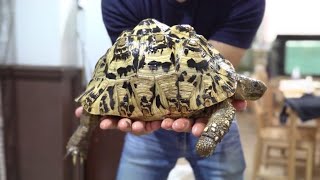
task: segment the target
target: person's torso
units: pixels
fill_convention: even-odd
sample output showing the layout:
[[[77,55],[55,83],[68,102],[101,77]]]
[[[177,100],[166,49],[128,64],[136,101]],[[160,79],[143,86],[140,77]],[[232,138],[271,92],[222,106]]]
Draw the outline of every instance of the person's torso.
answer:
[[[170,26],[178,24],[188,24],[194,27],[197,33],[203,35],[207,38],[221,26],[222,26],[231,10],[232,4],[230,0],[187,0],[183,3],[180,3],[175,0],[144,0],[143,7],[140,7],[141,11],[140,20],[147,18],[154,18]]]

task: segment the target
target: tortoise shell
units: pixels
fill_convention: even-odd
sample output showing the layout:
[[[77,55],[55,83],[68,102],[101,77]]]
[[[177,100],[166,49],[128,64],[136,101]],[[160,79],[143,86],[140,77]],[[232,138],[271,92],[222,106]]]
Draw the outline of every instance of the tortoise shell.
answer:
[[[219,52],[209,44],[203,36],[196,34],[195,30],[190,25],[177,25],[170,27],[153,19],[147,19],[142,21],[132,30],[126,30],[119,36],[113,46],[107,50],[106,54],[100,58],[95,67],[93,78],[89,83],[85,92],[76,99],[84,108],[88,113],[96,115],[109,115],[125,117],[133,119],[139,119],[147,121],[158,120],[167,117],[175,118],[180,117],[192,117],[193,115],[230,97],[235,93],[236,85],[236,74],[234,68],[230,62],[221,56]]]

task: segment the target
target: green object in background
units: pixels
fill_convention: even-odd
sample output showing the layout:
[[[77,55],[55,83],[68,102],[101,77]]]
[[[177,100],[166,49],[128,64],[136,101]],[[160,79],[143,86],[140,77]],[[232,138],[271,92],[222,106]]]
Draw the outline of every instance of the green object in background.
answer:
[[[285,66],[284,71],[285,69],[285,74],[290,75],[295,68],[299,68],[301,76],[302,75],[320,75],[320,41],[314,40],[290,40],[286,42],[285,47],[285,51],[284,60]]]

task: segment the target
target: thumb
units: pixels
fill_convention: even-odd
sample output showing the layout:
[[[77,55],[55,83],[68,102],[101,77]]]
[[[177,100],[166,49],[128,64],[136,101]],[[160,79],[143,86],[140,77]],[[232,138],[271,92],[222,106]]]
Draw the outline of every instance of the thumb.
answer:
[[[243,100],[234,100],[233,99],[232,104],[237,111],[244,111],[246,109],[247,105],[247,101]]]
[[[76,108],[75,112],[75,116],[78,118],[80,118],[81,115],[83,111],[83,107],[81,106],[77,108]]]

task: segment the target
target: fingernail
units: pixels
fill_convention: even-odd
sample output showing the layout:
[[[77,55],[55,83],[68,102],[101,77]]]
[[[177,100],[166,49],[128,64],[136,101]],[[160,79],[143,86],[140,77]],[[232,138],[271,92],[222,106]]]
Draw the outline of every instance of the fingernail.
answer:
[[[174,129],[181,130],[185,130],[188,124],[188,122],[184,122],[182,123],[175,123],[173,124],[174,128]]]
[[[185,122],[184,123],[183,129],[186,130],[187,129],[189,125],[189,121]]]
[[[132,126],[133,129],[137,129],[137,124],[133,123]]]
[[[140,135],[144,133],[145,131],[146,126],[145,128],[142,124],[134,123],[132,124],[132,128],[134,132],[136,135]]]
[[[107,129],[107,124],[105,123],[100,123],[100,128],[103,129]]]
[[[170,125],[170,121],[169,120],[165,120],[165,124],[167,128],[171,128]]]
[[[105,129],[105,125],[102,123],[101,122],[100,127],[101,129]]]
[[[174,129],[180,129],[181,125],[178,123],[174,122],[172,126]]]
[[[202,134],[198,132],[200,131],[198,126],[194,126],[192,129],[192,132],[194,136],[198,137]]]
[[[166,119],[164,119],[162,123],[163,123],[163,126],[162,127],[167,130],[171,129],[170,124],[169,126],[169,121]]]

